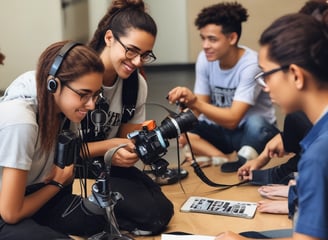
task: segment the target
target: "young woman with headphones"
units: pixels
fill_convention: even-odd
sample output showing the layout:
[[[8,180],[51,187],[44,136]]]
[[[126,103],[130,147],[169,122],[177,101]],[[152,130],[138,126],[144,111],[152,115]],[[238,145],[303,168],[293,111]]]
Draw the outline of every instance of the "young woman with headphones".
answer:
[[[127,144],[124,148],[120,148],[112,157],[110,176],[111,192],[119,192],[125,200],[118,201],[114,208],[115,215],[120,229],[128,231],[137,235],[153,235],[164,231],[173,214],[173,205],[161,190],[160,186],[134,165],[139,159],[134,150],[134,144],[126,137],[127,133],[140,128],[145,119],[145,105],[147,94],[147,83],[138,70],[145,64],[157,59],[152,52],[157,32],[157,27],[151,16],[145,12],[145,6],[143,0],[113,0],[107,12],[101,21],[89,45],[97,52],[105,68],[102,85],[103,91],[102,97],[96,102],[95,107],[82,122],[83,141],[88,141],[88,149],[83,148],[81,161],[78,165],[86,164],[86,168],[93,170],[89,172],[96,174],[87,177],[98,178],[98,173],[102,174],[102,168],[98,169],[98,164],[108,150],[123,144]],[[7,90],[7,99],[12,99],[11,95],[32,96],[36,97],[35,72],[27,72],[15,80]],[[124,123],[123,118],[124,113],[122,95],[128,95],[123,88],[123,82],[133,80],[138,89],[136,102],[134,108],[134,115]],[[61,83],[54,79],[48,82],[48,89],[56,93],[56,86]],[[78,168],[76,168],[76,177],[86,177],[81,175],[85,172]],[[96,169],[92,169],[89,164],[89,159],[95,162]],[[64,89],[74,92],[69,85],[65,85]],[[53,124],[49,117],[47,124]],[[76,128],[75,124],[71,124],[71,128]],[[57,61],[53,59],[55,67]],[[75,61],[73,66],[79,62]],[[97,119],[102,121],[96,123]]]
[[[0,239],[69,239],[68,235],[89,236],[102,231],[106,222],[105,216],[97,216],[89,213],[79,205],[73,208],[73,202],[81,202],[81,197],[72,194],[72,184],[74,176],[74,168],[73,164],[62,168],[55,165],[54,161],[56,154],[57,138],[66,120],[77,123],[81,122],[89,110],[94,109],[96,101],[101,93],[104,65],[95,52],[86,46],[73,42],[58,42],[49,46],[41,55],[39,59],[36,72],[30,72],[23,74],[21,84],[12,84],[0,101],[0,137],[1,141],[0,148]]]

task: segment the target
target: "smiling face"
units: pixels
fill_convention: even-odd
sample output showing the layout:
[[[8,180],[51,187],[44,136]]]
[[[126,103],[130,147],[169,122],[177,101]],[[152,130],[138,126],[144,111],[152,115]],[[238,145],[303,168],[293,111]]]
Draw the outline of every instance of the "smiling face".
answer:
[[[219,26],[215,24],[209,24],[204,27],[200,29],[200,36],[202,40],[202,47],[205,52],[207,60],[210,61],[214,61],[223,59],[229,52],[230,48],[234,46],[236,42],[236,40],[233,36],[232,34],[223,34],[222,31],[222,26]]]
[[[111,31],[107,31],[105,36],[106,46],[101,54],[101,58],[105,64],[106,72],[111,71],[118,75],[120,78],[124,79],[130,76],[135,69],[142,67],[144,63],[141,60],[141,56],[137,55],[135,58],[129,59],[126,56],[126,50],[123,45],[130,49],[132,49],[141,54],[151,52],[153,48],[155,41],[155,37],[146,31],[132,28],[133,29],[127,30],[127,35],[117,36],[121,42],[121,43],[116,39]]]
[[[264,89],[265,92],[268,92],[271,98],[272,102],[280,106],[283,111],[287,113],[292,112],[298,109],[301,102],[300,92],[292,70],[292,66],[283,71],[284,70],[277,71],[265,77],[264,80],[267,86]],[[280,65],[270,60],[268,56],[268,46],[262,46],[259,51],[259,65],[263,72],[267,72],[273,69],[277,69],[281,67]]]
[[[103,76],[101,73],[93,72],[84,75],[68,83],[69,87],[61,83],[61,88],[54,93],[55,101],[57,105],[58,111],[62,112],[69,120],[76,123],[81,122],[86,115],[88,111],[94,109],[95,105],[96,97],[91,97],[96,95],[99,91],[101,89]],[[81,99],[82,94],[86,94],[90,96],[87,102]],[[76,93],[79,91],[80,95]]]

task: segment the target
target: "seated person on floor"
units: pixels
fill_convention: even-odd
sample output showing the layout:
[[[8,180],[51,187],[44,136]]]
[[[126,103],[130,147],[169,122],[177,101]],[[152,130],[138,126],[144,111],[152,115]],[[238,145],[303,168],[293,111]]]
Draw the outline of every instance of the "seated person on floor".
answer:
[[[131,1],[114,0],[99,25],[93,39],[89,45],[97,52],[105,66],[105,72],[102,85],[103,91],[95,106],[81,122],[84,142],[92,138],[93,142],[88,142],[88,151],[80,151],[91,155],[83,158],[87,161],[79,162],[75,173],[76,177],[84,177],[97,178],[104,168],[103,156],[108,150],[123,144],[127,144],[124,148],[120,148],[113,156],[110,174],[111,191],[121,193],[125,200],[117,201],[114,210],[120,229],[139,235],[152,235],[160,233],[166,228],[174,213],[173,205],[161,190],[160,186],[151,179],[144,173],[134,166],[139,159],[136,153],[132,141],[126,138],[126,134],[136,128],[141,127],[141,123],[145,120],[145,111],[144,107],[147,91],[147,85],[145,80],[137,70],[143,63],[155,59],[151,50],[155,41],[157,30],[155,22],[145,11],[143,0]],[[124,81],[129,81],[129,74],[137,77],[131,80],[139,86],[137,104],[134,116],[125,124],[121,122],[123,118],[122,94]],[[21,91],[20,95],[25,96],[36,97],[35,71],[30,71],[17,78],[8,89],[8,94],[16,94],[18,87]],[[131,64],[131,55],[137,60],[133,70],[126,72],[122,61]],[[135,46],[128,51],[122,47],[120,40]],[[142,20],[142,27],[135,26],[137,18]],[[72,122],[70,128],[81,128]],[[91,170],[90,175],[86,175],[87,169]],[[142,38],[142,41],[135,41],[136,38]],[[136,46],[143,51],[141,55]],[[127,29],[121,26],[127,24]]]
[[[241,24],[248,19],[247,10],[238,3],[231,3],[225,2],[206,7],[201,11],[196,19],[195,24],[200,32],[203,50],[199,54],[196,64],[196,77],[194,89],[194,93],[186,87],[176,87],[169,92],[168,99],[171,103],[178,101],[184,103],[198,115],[200,122],[193,130],[188,133],[191,142],[193,153],[197,155],[211,157],[222,164],[221,168],[222,172],[234,172],[248,160],[253,159],[264,149],[266,143],[277,134],[275,111],[269,97],[255,81],[254,77],[259,71],[257,57],[257,53],[247,47],[238,45],[241,33]],[[238,155],[237,160],[229,163],[227,155],[236,151]],[[186,139],[181,136],[180,141],[181,146],[186,145]]]
[[[298,172],[294,189],[288,193],[289,203],[289,213],[293,218],[293,233],[287,239],[328,239],[328,233],[327,228],[328,224],[327,199],[328,180],[327,176],[328,168],[328,115],[327,111],[328,101],[328,71],[326,61],[328,54],[327,48],[328,42],[328,11],[325,11],[319,21],[310,16],[301,13],[284,15],[273,22],[269,27],[265,29],[260,38],[259,62],[263,72],[254,78],[258,81],[270,95],[273,100],[287,113],[298,111],[303,111],[313,125],[308,134],[300,141],[301,153],[297,168]],[[238,234],[228,231],[218,235],[215,239],[247,239]]]
[[[107,222],[104,215],[97,215],[90,212],[81,204],[83,199],[79,196],[72,194],[72,188],[74,176],[74,166],[73,161],[62,167],[58,166],[56,150],[58,136],[65,121],[69,120],[78,124],[86,115],[87,111],[93,109],[102,89],[102,79],[104,71],[104,66],[97,54],[91,49],[76,42],[55,42],[44,50],[38,60],[36,74],[32,81],[24,81],[24,84],[11,84],[0,101],[0,110],[1,114],[0,123],[0,136],[1,140],[0,149],[0,239],[32,239],[36,240],[51,239],[72,239],[67,236],[73,234],[78,236],[87,237],[103,231]],[[27,95],[26,89],[32,89],[33,95]]]
[[[116,204],[114,210],[120,228],[137,235],[153,235],[163,232],[174,213],[173,206],[171,202],[161,190],[160,186],[134,165],[139,159],[135,151],[135,147],[131,140],[127,138],[127,134],[135,130],[141,130],[141,125],[145,120],[145,105],[148,88],[146,80],[139,70],[146,64],[156,60],[153,50],[157,33],[157,27],[153,18],[148,14],[143,0],[128,1],[124,0],[114,0],[111,4],[99,24],[89,44],[99,55],[105,66],[105,72],[103,80],[103,97],[97,102],[95,110],[90,112],[82,122],[82,126],[87,130],[84,136],[88,144],[88,152],[95,163],[85,167],[93,170],[94,176],[89,173],[88,177],[98,177],[98,166],[104,164],[104,155],[109,149],[117,147],[122,144],[128,144],[115,152],[111,159],[111,175],[110,182],[112,191],[121,193],[124,199]],[[177,176],[178,172],[170,171],[169,176]],[[127,101],[126,98],[131,98],[135,101]],[[169,177],[164,172],[163,177]]]

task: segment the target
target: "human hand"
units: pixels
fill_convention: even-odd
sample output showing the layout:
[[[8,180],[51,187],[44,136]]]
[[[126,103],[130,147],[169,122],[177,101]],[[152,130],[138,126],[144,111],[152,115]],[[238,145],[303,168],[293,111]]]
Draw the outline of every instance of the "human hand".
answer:
[[[246,163],[238,169],[237,174],[240,180],[247,180],[251,181],[252,179],[252,171],[255,170],[262,168],[261,167],[261,162],[258,158],[252,160],[246,161]]]
[[[253,170],[257,170],[263,167],[269,162],[272,157],[283,157],[285,153],[283,145],[282,138],[280,134],[278,134],[270,140],[266,145],[264,149],[260,155],[255,159],[248,161],[242,166],[238,169],[237,173],[238,177],[242,180],[252,180],[252,172]]]
[[[263,200],[258,202],[258,211],[264,213],[283,214],[288,214],[288,201],[287,199],[285,200]]]
[[[289,179],[288,186],[290,186],[296,185],[296,180],[295,179],[291,179],[290,181]]]
[[[248,239],[236,233],[230,231],[226,231],[228,232],[224,232],[219,234],[215,237],[215,240],[243,240]]]
[[[135,145],[132,143],[127,143],[125,147],[118,149],[112,157],[112,162],[111,164],[115,166],[126,167],[131,167],[135,165],[135,164],[139,159],[139,158],[135,151]]]
[[[59,167],[56,165],[54,165],[52,170],[50,174],[46,177],[44,182],[47,183],[52,180],[57,182],[63,185],[64,186],[69,185],[74,179],[74,164],[70,164],[72,165],[66,166],[63,169]]]
[[[270,140],[266,145],[265,149],[269,158],[278,157],[282,157],[285,155],[285,151],[284,148],[281,134],[278,134]]]
[[[274,185],[269,185],[261,186],[258,190],[258,191],[262,197],[264,197],[275,200],[275,199],[279,199],[283,198],[283,199],[288,197],[289,187],[288,185],[272,184]]]
[[[169,92],[167,98],[170,104],[176,103],[177,102],[184,103],[188,108],[192,108],[193,104],[196,102],[197,98],[190,89],[189,89],[185,87],[175,87]]]

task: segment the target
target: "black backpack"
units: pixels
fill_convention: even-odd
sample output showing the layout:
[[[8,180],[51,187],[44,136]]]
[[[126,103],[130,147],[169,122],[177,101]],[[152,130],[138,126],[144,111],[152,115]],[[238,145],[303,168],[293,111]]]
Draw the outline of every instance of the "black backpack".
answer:
[[[123,106],[123,113],[121,121],[123,123],[127,123],[134,116],[139,87],[138,70],[135,70],[128,78],[123,80],[122,100]]]

